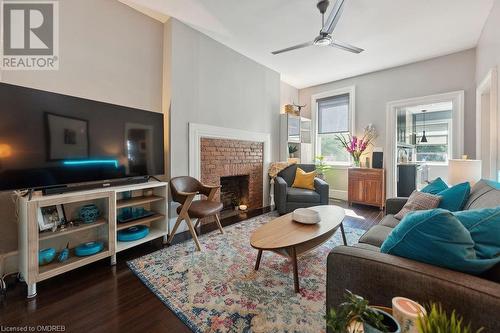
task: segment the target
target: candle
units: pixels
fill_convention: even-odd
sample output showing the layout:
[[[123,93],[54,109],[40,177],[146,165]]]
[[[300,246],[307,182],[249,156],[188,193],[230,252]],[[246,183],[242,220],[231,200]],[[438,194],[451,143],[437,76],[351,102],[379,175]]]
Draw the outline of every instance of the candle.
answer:
[[[243,211],[247,210],[248,206],[247,208],[247,205],[242,205],[244,204],[240,205],[239,204],[239,209]]]

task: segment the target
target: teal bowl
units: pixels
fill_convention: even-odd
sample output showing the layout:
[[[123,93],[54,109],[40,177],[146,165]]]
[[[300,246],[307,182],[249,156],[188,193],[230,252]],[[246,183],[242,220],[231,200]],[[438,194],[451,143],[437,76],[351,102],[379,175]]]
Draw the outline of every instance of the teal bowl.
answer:
[[[56,250],[53,248],[47,248],[39,251],[38,261],[40,266],[45,265],[50,263],[55,259],[56,255]]]

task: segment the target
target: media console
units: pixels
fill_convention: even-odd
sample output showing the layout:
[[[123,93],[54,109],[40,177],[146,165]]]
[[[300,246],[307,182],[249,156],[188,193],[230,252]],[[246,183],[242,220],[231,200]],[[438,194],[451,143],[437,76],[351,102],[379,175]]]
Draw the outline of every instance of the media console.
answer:
[[[18,203],[19,221],[19,268],[22,277],[28,285],[28,298],[36,297],[36,283],[99,260],[110,257],[112,265],[116,264],[116,253],[143,243],[162,237],[165,244],[169,233],[167,195],[168,197],[168,183],[156,181],[150,181],[145,183],[96,189],[52,195],[35,195],[30,199],[26,197],[19,197]],[[61,207],[67,222],[64,229],[59,228],[54,231],[39,231],[39,220],[43,218],[42,209],[57,212],[57,207]],[[118,241],[117,236],[118,231],[145,224],[149,229],[149,234],[145,237],[137,240],[124,242]],[[55,249],[58,254],[67,247],[69,248],[69,258],[61,263],[57,257],[51,262],[45,265],[39,265],[39,250],[50,248]],[[91,241],[98,241],[103,243],[103,249],[98,253],[87,256],[75,256],[75,246]],[[99,214],[95,221],[88,223],[68,223],[78,219],[81,208],[90,204],[98,209]],[[128,209],[146,210],[150,213],[142,218],[138,218],[126,223],[118,223],[118,216]]]

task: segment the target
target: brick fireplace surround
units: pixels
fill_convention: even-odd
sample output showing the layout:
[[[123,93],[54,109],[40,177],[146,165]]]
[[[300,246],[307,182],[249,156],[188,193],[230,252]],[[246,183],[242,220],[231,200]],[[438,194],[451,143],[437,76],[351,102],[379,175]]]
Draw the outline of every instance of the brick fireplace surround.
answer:
[[[220,185],[220,177],[248,175],[248,209],[263,207],[263,142],[257,142],[229,139],[201,138],[200,146],[201,170],[201,179],[202,183],[213,185]]]

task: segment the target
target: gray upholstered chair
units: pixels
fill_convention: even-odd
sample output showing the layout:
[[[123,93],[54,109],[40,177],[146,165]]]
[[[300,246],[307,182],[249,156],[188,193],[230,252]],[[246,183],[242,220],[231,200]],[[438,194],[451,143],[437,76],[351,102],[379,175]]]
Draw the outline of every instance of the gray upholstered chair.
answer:
[[[311,190],[291,187],[294,181],[297,168],[298,167],[307,172],[315,171],[315,164],[296,164],[288,167],[279,172],[274,181],[274,199],[276,207],[280,215],[288,213],[298,208],[303,208],[320,205],[328,205],[329,186],[326,182],[318,178],[314,178],[315,190]]]

